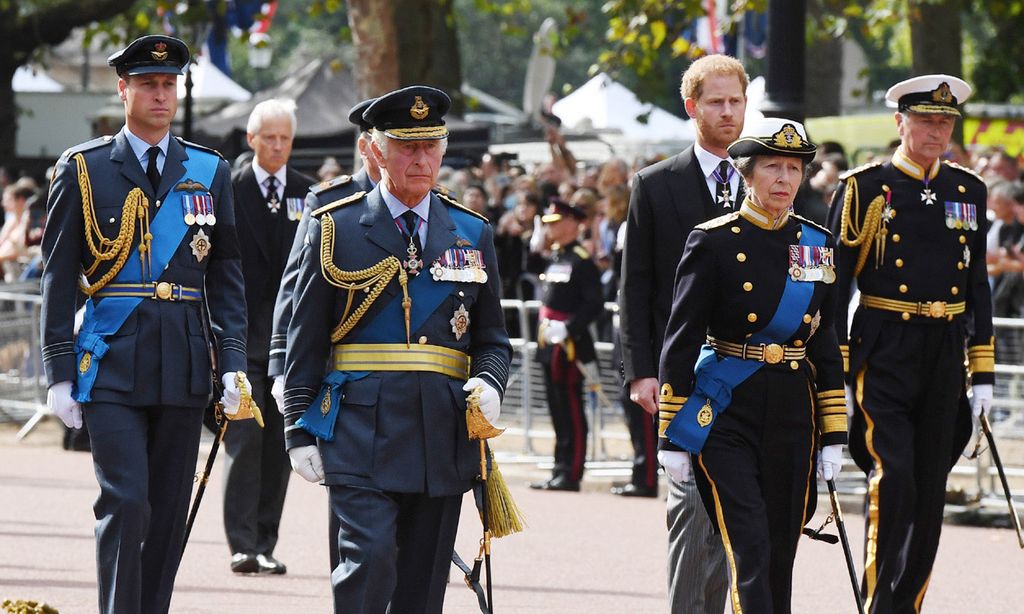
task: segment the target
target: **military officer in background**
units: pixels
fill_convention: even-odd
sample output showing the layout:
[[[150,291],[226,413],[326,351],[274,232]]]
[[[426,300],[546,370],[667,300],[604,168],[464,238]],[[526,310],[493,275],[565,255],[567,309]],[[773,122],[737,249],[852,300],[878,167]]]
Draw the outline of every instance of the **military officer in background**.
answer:
[[[467,394],[479,390],[481,410],[492,423],[497,419],[512,354],[499,299],[500,283],[490,226],[485,218],[432,191],[446,147],[448,133],[443,118],[451,103],[446,93],[428,86],[412,86],[379,97],[362,115],[373,127],[372,153],[383,173],[380,183],[369,193],[361,191],[313,211],[301,255],[288,338],[285,395],[286,442],[294,469],[307,480],[327,485],[333,512],[340,518],[340,531],[329,547],[339,550],[339,565],[331,572],[336,613],[441,612],[463,494],[471,488],[480,462],[479,445],[467,437],[465,415]]]
[[[359,134],[357,138],[357,150],[363,167],[353,175],[341,175],[329,181],[322,182],[312,187],[307,195],[276,298],[273,316],[273,333],[271,337],[268,376],[273,379],[273,393],[278,408],[284,412],[284,368],[287,344],[287,331],[292,315],[292,300],[298,275],[299,261],[312,212],[328,204],[345,198],[359,191],[370,192],[380,180],[380,169],[370,151],[372,126],[362,118],[363,111],[376,99],[372,98],[354,104],[347,117],[352,124],[359,127]],[[338,520],[329,507],[329,535],[336,540],[339,530]],[[330,569],[334,569],[338,563],[337,548],[330,548]]]
[[[994,378],[994,350],[991,295],[986,276],[986,186],[973,172],[941,159],[948,149],[960,106],[972,92],[968,83],[949,75],[926,75],[897,83],[886,93],[887,102],[899,108],[894,117],[901,144],[888,162],[860,167],[845,174],[831,206],[830,226],[839,244],[839,340],[848,364],[848,393],[855,403],[850,438],[851,455],[868,477],[867,505],[878,512],[867,515],[864,591],[870,613],[918,612],[926,591],[941,531],[947,475],[970,435],[971,407],[975,416],[991,407]],[[853,281],[862,294],[848,335],[844,325]],[[971,405],[966,396],[968,375],[974,391]],[[964,369],[965,350],[969,360],[968,373]]]
[[[246,313],[228,165],[217,153],[172,136],[169,129],[177,107],[177,78],[191,58],[186,44],[175,38],[153,35],[139,38],[107,60],[118,73],[117,89],[125,110],[126,125],[116,136],[97,139],[68,149],[57,164],[48,200],[48,221],[43,240],[42,313],[42,353],[49,386],[47,405],[68,426],[88,425],[100,494],[95,504],[99,611],[110,614],[167,612],[179,562],[200,437],[202,415],[211,395],[211,362],[207,344],[211,334],[219,351],[217,362],[223,375],[225,412],[235,413],[246,388]],[[74,329],[79,289],[87,298],[80,328]],[[207,303],[212,327],[204,326],[203,301]]]
[[[603,311],[603,298],[599,272],[590,254],[577,240],[581,223],[587,218],[584,211],[561,200],[553,199],[541,219],[547,228],[547,237],[552,243],[551,262],[540,277],[545,284],[539,318],[537,360],[543,364],[547,400],[556,438],[552,479],[530,484],[531,488],[544,490],[579,491],[584,470],[588,429],[582,384],[600,385],[594,343],[588,327]]]
[[[232,554],[231,569],[236,573],[285,574],[287,567],[273,556],[291,469],[284,446],[282,417],[271,394],[272,382],[268,376],[268,360],[273,312],[286,261],[303,209],[306,194],[313,180],[288,165],[296,128],[295,105],[291,100],[268,99],[255,105],[247,122],[247,142],[255,154],[251,163],[233,174],[232,182],[246,298],[247,318],[248,374],[258,406],[265,409],[265,429],[252,421],[241,422],[226,431],[224,441],[226,455],[223,517],[226,536]]]

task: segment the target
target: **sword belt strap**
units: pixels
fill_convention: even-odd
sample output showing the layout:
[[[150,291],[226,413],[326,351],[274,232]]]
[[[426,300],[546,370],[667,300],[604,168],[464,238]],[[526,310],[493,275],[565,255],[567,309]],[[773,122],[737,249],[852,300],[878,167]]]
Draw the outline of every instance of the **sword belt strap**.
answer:
[[[476,593],[482,614],[491,614],[491,611],[487,604],[485,591],[480,582],[480,570],[479,561],[474,561],[474,567],[471,569],[463,560],[457,552],[453,550],[452,561],[463,573],[466,584]]]
[[[949,303],[944,301],[913,302],[896,300],[862,294],[860,300],[860,304],[869,308],[901,313],[904,320],[908,320],[912,316],[919,316],[931,318],[944,318],[951,319],[955,316],[965,313],[966,309],[966,302]]]
[[[707,340],[709,345],[720,355],[761,362],[768,364],[777,364],[784,361],[803,360],[806,356],[806,347],[794,347],[777,344],[743,344],[719,340],[709,336]]]
[[[440,346],[424,344],[416,344],[409,346],[403,343],[357,344],[336,344],[333,349],[333,363],[335,371],[413,371],[437,373],[465,381],[469,377],[470,359],[468,355],[460,351]]]
[[[109,283],[101,289],[95,292],[93,296],[102,298],[113,297],[147,298],[166,301],[201,301],[203,297],[201,289],[183,286],[165,281],[155,282],[133,284],[129,283]]]

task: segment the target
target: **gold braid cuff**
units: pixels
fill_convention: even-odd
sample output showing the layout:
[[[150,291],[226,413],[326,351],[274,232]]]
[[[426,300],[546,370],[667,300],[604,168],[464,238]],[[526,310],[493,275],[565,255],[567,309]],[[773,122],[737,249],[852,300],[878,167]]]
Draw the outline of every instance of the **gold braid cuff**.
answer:
[[[327,282],[348,292],[345,308],[339,324],[331,331],[331,341],[337,345],[355,326],[380,295],[397,273],[403,293],[403,307],[405,312],[406,340],[409,346],[411,302],[408,292],[408,275],[397,258],[392,255],[370,267],[355,271],[345,271],[334,265],[334,222],[330,215],[322,216],[321,257],[321,268],[323,276]],[[365,290],[367,295],[353,312],[352,307],[356,292]]]
[[[873,240],[878,245],[877,258],[884,258],[884,252],[886,229],[879,230],[882,225],[882,214],[885,202],[885,195],[878,195],[870,203],[861,222],[859,191],[856,178],[852,176],[847,179],[847,187],[844,195],[839,238],[843,245],[850,247],[860,247],[857,262],[854,270],[853,277],[857,277],[863,268],[871,248]],[[851,211],[852,205],[856,199],[857,203],[856,219]]]
[[[87,296],[92,296],[97,291],[107,285],[122,269],[131,251],[133,236],[138,218],[140,236],[139,251],[144,278],[150,268],[152,235],[149,228],[149,202],[143,191],[137,187],[132,189],[125,198],[118,235],[113,239],[104,238],[96,216],[90,180],[84,156],[80,153],[73,156],[77,166],[77,178],[81,196],[87,246],[95,261],[84,271],[86,276],[93,274],[102,262],[114,260],[111,268],[94,283],[86,285],[80,281],[80,287]]]
[[[978,373],[991,373],[995,371],[994,336],[988,344],[981,344],[968,347],[967,352],[969,370],[971,374]]]

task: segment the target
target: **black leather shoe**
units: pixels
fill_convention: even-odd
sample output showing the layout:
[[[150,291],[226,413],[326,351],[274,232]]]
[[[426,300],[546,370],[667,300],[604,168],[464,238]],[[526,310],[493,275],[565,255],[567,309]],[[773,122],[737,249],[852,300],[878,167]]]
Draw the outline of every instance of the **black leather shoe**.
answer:
[[[621,486],[611,487],[611,494],[627,497],[637,497],[658,498],[658,491],[657,487],[652,487],[640,486],[630,483],[628,483]]]
[[[258,562],[259,573],[264,574],[282,575],[286,573],[287,569],[285,565],[270,555],[259,554],[256,558]]]
[[[245,574],[251,574],[260,572],[260,565],[256,555],[241,552],[233,555],[231,559],[231,569],[234,573]]]
[[[557,476],[545,482],[536,482],[530,484],[530,488],[542,490],[579,492],[580,488],[580,481],[571,480],[563,476]]]

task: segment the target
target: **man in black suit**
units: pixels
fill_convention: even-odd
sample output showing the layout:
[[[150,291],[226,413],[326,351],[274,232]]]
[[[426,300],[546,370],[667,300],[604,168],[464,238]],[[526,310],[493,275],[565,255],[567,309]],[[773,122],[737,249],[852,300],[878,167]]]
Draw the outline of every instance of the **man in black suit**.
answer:
[[[641,170],[635,176],[627,221],[619,299],[624,381],[629,383],[630,400],[651,416],[658,411],[658,366],[671,305],[675,273],[689,232],[700,223],[738,208],[742,199],[740,179],[729,158],[726,147],[742,132],[748,79],[740,62],[717,54],[696,60],[684,73],[680,89],[686,110],[696,125],[696,143],[675,156]],[[668,517],[669,537],[668,560],[669,596],[672,612],[720,614],[724,610],[728,579],[721,540],[715,535],[690,474],[687,454],[662,438],[658,457],[669,476]],[[626,407],[636,421],[652,420],[635,407]],[[659,423],[659,434],[663,435],[670,417],[663,416]]]
[[[249,355],[247,369],[254,399],[264,409],[265,429],[250,421],[240,422],[227,430],[224,442],[226,454],[224,493],[224,522],[228,543],[232,553],[231,568],[236,573],[284,574],[287,568],[273,556],[291,466],[284,448],[283,422],[271,393],[271,381],[267,374],[273,311],[286,260],[303,210],[305,197],[313,180],[288,166],[296,124],[293,101],[272,99],[260,103],[253,110],[247,123],[247,142],[255,153],[252,163],[236,171],[232,178],[248,319]]]

